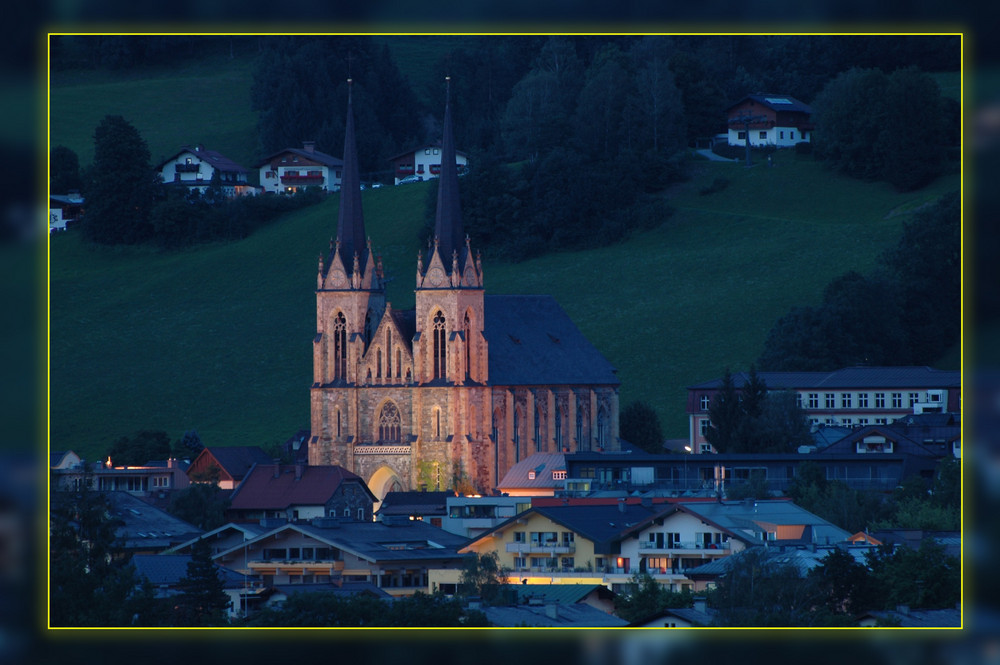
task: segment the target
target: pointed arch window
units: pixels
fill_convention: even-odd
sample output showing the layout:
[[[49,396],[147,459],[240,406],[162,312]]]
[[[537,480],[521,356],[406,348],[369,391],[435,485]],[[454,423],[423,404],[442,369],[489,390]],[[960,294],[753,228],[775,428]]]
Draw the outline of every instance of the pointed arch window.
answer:
[[[584,444],[583,435],[583,416],[582,411],[578,405],[576,412],[576,439],[578,449],[587,450],[590,448]]]
[[[534,448],[535,452],[542,452],[541,431],[541,414],[539,409],[536,405],[534,413]]]
[[[466,379],[471,379],[471,323],[469,314],[467,312],[464,319],[465,355],[465,373]]]
[[[521,440],[520,431],[520,410],[515,409],[513,416],[513,439],[515,455],[515,463],[520,461],[520,444]]]
[[[385,444],[400,443],[401,439],[401,419],[397,406],[392,402],[388,400],[382,407],[379,418],[379,442]]]
[[[392,356],[391,335],[391,331],[387,329],[385,335],[386,357],[386,367],[385,374],[386,378],[392,378]]]
[[[379,347],[376,354],[376,378],[382,378],[382,349]]]
[[[341,311],[335,318],[333,327],[334,347],[334,379],[346,380],[347,352],[346,319]]]
[[[336,433],[338,439],[342,437],[342,426],[341,411],[338,407],[335,412],[336,422],[336,429],[337,435]]]
[[[434,365],[433,378],[437,379],[442,378],[446,378],[446,321],[442,312],[438,311],[433,321],[434,330],[433,333],[433,363]]]
[[[563,414],[559,402],[557,401],[555,406],[554,423],[554,437],[557,450],[559,452],[563,451],[562,421]]]
[[[597,417],[597,439],[599,449],[604,449],[606,444],[606,436],[607,418],[603,406],[599,411]]]
[[[396,351],[395,370],[395,375],[397,379],[401,377],[401,351],[397,347]]]

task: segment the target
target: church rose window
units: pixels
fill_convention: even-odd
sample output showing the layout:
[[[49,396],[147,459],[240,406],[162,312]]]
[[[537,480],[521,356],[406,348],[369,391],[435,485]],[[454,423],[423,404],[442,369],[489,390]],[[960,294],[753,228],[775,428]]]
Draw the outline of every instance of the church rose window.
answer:
[[[395,404],[391,402],[387,402],[382,408],[379,420],[379,441],[382,443],[399,443],[401,440],[401,420],[399,412]]]

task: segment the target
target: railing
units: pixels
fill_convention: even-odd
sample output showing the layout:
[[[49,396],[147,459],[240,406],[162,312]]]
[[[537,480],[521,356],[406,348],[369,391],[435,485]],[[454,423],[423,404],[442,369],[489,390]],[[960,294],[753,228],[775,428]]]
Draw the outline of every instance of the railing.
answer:
[[[175,171],[178,173],[196,173],[200,171],[200,164],[175,164]]]
[[[565,543],[551,542],[547,543],[535,542],[515,542],[506,544],[506,551],[513,553],[548,553],[565,554],[575,552],[575,543]]]
[[[705,544],[700,542],[692,541],[686,541],[676,542],[672,544],[666,543],[660,543],[648,541],[639,541],[639,550],[661,550],[665,551],[670,550],[726,550],[730,549],[730,542],[726,542]]]
[[[412,448],[408,445],[360,445],[354,448],[355,455],[370,455],[379,454],[377,455],[392,454],[409,455]]]
[[[321,175],[287,175],[281,175],[281,181],[283,184],[306,183],[322,183],[325,178]]]

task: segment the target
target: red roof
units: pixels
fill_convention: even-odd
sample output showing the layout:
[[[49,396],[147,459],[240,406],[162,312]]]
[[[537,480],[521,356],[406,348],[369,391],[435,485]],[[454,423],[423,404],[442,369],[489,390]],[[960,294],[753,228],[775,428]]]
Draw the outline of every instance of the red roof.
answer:
[[[362,479],[355,474],[339,466],[273,465],[256,465],[231,496],[231,508],[235,510],[282,510],[294,505],[325,505],[332,497],[344,482],[355,482],[370,492]]]

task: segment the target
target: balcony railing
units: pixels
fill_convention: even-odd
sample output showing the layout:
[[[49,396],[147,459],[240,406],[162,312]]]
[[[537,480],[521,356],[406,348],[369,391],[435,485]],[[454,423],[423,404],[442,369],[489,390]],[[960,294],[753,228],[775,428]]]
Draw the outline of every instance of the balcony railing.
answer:
[[[175,164],[175,171],[178,173],[196,173],[200,171],[200,164],[195,164]]]
[[[281,182],[284,184],[322,184],[325,178],[321,175],[281,175]]]
[[[660,551],[679,550],[726,550],[730,549],[730,543],[728,542],[705,544],[701,542],[691,541],[683,541],[670,544],[665,542],[660,543],[648,541],[639,541],[639,550],[656,550]]]
[[[575,543],[543,542],[515,542],[506,544],[506,551],[512,553],[545,553],[566,554],[575,552]]]

